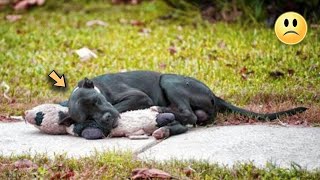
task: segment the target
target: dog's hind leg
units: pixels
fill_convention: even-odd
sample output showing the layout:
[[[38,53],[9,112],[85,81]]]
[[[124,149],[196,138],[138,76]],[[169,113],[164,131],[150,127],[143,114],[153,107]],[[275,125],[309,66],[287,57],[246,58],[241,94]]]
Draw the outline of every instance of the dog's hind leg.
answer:
[[[171,82],[169,78],[166,78],[161,80],[161,86],[169,103],[169,107],[160,107],[160,112],[167,112],[172,113],[174,114],[177,121],[184,125],[189,124],[194,124],[197,122],[197,118],[192,109],[190,105],[190,94],[189,94],[183,89],[185,88],[183,82]]]

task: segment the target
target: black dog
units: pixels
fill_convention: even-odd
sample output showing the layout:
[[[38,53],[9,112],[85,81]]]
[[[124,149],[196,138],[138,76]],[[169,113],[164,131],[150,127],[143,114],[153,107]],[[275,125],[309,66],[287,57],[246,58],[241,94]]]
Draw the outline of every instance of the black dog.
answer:
[[[160,106],[159,112],[169,112],[174,114],[179,123],[172,126],[171,130],[181,133],[187,130],[181,131],[181,125],[192,124],[205,124],[214,122],[215,117],[218,112],[222,113],[225,112],[238,113],[242,115],[252,117],[261,120],[272,120],[284,115],[293,115],[304,111],[308,108],[300,107],[285,111],[267,114],[261,114],[245,110],[234,106],[214,95],[210,89],[203,83],[193,78],[174,74],[161,74],[156,72],[146,71],[135,71],[131,72],[119,73],[101,75],[90,80],[86,78],[78,83],[78,86],[71,95],[68,102],[69,112],[71,119],[79,123],[89,120],[94,120],[97,124],[110,130],[117,125],[117,120],[121,112],[146,108],[153,106]],[[197,117],[194,112],[198,110],[203,110],[206,114],[206,118],[197,122]],[[65,119],[70,121],[70,118]],[[172,134],[178,134],[173,132]]]

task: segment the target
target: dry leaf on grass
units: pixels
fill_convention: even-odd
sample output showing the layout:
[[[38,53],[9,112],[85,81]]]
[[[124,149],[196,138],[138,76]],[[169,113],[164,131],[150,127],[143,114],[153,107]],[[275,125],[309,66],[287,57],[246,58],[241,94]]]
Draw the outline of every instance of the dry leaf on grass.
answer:
[[[121,3],[127,4],[136,5],[142,1],[143,0],[112,0],[111,2],[114,4],[123,4]]]
[[[19,160],[15,162],[14,163],[14,167],[19,169],[26,168],[36,168],[34,169],[38,168],[38,165],[27,159],[21,159],[23,160]]]
[[[280,71],[271,71],[273,72],[269,72],[269,75],[274,78],[280,78],[284,76],[284,73]]]
[[[5,98],[10,102],[14,101],[7,95],[8,91],[9,93],[10,87],[7,83],[3,81],[0,85],[0,87],[4,87],[4,89],[5,89],[3,94],[4,98]]]
[[[22,0],[18,2],[17,2],[14,7],[14,10],[24,10],[32,6],[36,6],[34,5],[40,6],[44,4],[45,2],[45,0]]]
[[[152,168],[153,169],[143,168],[137,168],[132,171],[132,175],[131,179],[149,179],[153,178],[162,179],[171,179],[172,177],[171,175],[161,170]]]
[[[177,49],[175,46],[170,46],[168,49],[168,50],[171,55],[175,55],[173,54],[177,53],[178,50]]]
[[[144,22],[137,20],[131,20],[130,23],[132,26],[144,26],[145,25]]]
[[[8,15],[6,16],[6,20],[10,22],[14,22],[21,19],[23,17],[20,15],[16,15],[12,14],[14,15]]]
[[[189,177],[190,176],[194,173],[196,172],[190,165],[189,166],[183,169],[183,171],[185,174],[185,175]]]
[[[79,56],[81,61],[86,61],[92,58],[97,58],[97,55],[89,49],[86,47],[84,47],[75,51],[78,56]]]
[[[143,36],[149,36],[151,32],[151,30],[147,28],[143,28],[139,30],[139,34]]]
[[[109,25],[105,22],[101,20],[91,20],[87,22],[86,21],[86,26],[90,27],[96,25],[100,26],[104,26],[105,27]]]

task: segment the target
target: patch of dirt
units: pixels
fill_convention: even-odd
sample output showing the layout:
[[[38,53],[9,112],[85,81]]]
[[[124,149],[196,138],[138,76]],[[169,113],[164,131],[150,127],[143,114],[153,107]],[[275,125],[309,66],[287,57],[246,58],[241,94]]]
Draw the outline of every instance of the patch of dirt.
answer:
[[[22,119],[11,118],[13,117],[0,115],[0,122],[20,122],[21,120]]]

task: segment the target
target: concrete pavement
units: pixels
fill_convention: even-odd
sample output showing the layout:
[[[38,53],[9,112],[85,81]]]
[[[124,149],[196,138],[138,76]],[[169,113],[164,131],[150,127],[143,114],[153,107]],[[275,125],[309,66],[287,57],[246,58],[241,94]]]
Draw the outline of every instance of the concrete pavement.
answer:
[[[186,134],[178,136],[172,137],[145,151],[138,156],[143,159],[151,159],[161,161],[175,158],[185,160],[189,159],[206,160],[213,163],[217,163],[231,166],[237,162],[247,162],[251,161],[258,166],[263,166],[268,162],[272,162],[282,167],[289,167],[292,161],[308,169],[320,168],[320,128],[285,127],[278,126],[258,125],[240,125],[238,126],[225,126],[206,128],[196,129]]]
[[[237,162],[246,162],[251,161],[258,166],[264,166],[268,160],[282,167],[288,167],[291,162],[295,162],[308,169],[320,168],[320,128],[284,127],[278,126],[258,125],[221,126],[216,127],[191,129],[188,133],[172,137],[162,141],[157,141],[151,137],[146,140],[130,140],[126,138],[117,138],[97,140],[86,140],[82,138],[65,135],[49,135],[40,133],[36,128],[29,124],[22,122],[13,122],[11,123],[0,123],[0,154],[7,156],[13,154],[17,155],[29,152],[33,154],[38,153],[46,153],[50,156],[57,154],[65,153],[70,157],[86,156],[98,151],[104,151],[108,150],[123,151],[129,150],[136,153],[141,160],[155,160],[160,161],[172,159],[180,159],[185,160],[189,159],[204,160],[214,163],[224,164],[230,166]]]

